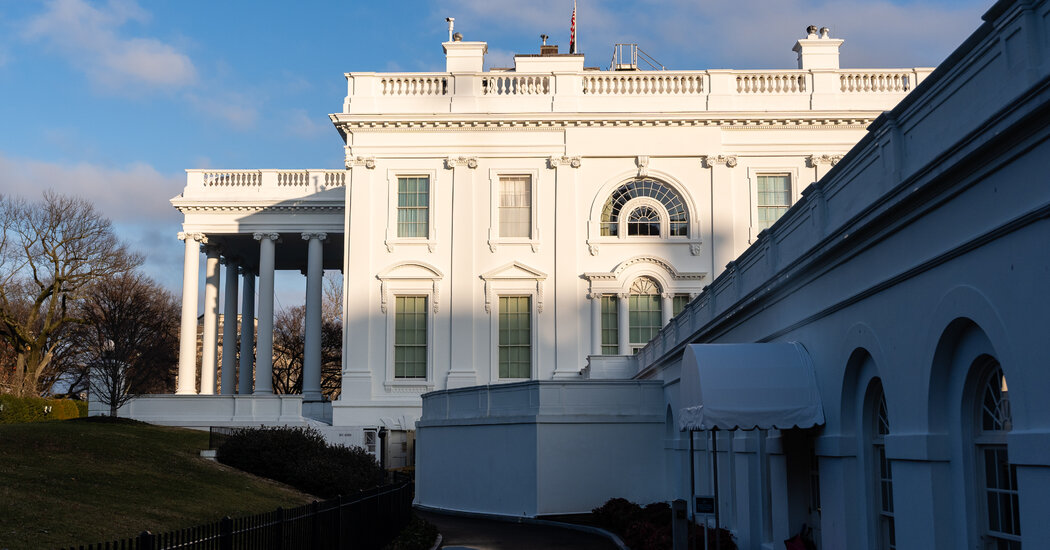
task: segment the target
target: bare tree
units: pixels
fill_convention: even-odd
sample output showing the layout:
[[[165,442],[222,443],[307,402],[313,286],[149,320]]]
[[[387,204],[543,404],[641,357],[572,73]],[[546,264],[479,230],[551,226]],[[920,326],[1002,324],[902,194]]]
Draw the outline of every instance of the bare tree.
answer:
[[[175,297],[149,278],[139,274],[125,273],[93,285],[82,303],[80,315],[84,322],[79,325],[75,339],[83,359],[80,377],[88,379],[93,397],[110,407],[111,415],[115,415],[118,408],[135,396],[147,393],[167,393],[173,390],[172,383],[177,366],[178,326],[180,306]]]
[[[68,325],[83,322],[75,306],[91,283],[131,270],[141,263],[141,257],[132,253],[115,237],[109,221],[86,200],[45,192],[41,202],[28,202],[21,199],[0,197],[0,337],[14,361],[13,367],[6,367],[8,391],[20,395],[33,395],[39,392],[39,382],[49,367],[63,341],[59,336]]]
[[[305,306],[298,306],[284,309],[276,314],[274,324],[274,345],[273,388],[276,393],[293,394],[302,393],[302,374],[304,358],[305,330]],[[342,304],[341,279],[326,276],[322,304],[321,343],[321,388],[323,396],[330,400],[337,398],[341,387],[342,334],[341,310]]]

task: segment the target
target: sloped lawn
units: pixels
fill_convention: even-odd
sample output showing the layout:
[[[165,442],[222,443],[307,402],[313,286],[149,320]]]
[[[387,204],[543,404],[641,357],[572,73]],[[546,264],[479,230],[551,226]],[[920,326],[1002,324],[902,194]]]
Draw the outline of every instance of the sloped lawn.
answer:
[[[291,507],[315,500],[311,496],[276,483],[200,458],[198,452],[208,446],[208,432],[156,426],[128,421],[108,422],[92,418],[28,424],[0,425],[0,549],[57,548],[133,536],[146,529],[156,533],[213,521],[227,515],[233,517],[268,511],[280,506]]]

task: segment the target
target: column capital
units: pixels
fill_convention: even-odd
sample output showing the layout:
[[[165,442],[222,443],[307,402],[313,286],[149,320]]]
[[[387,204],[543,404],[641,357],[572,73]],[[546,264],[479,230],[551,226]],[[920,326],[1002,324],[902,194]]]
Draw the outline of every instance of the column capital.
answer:
[[[305,232],[301,234],[301,238],[308,241],[312,239],[317,239],[323,241],[327,239],[327,232]]]
[[[674,295],[674,293],[668,292],[663,292],[662,294],[661,292],[661,297],[665,299],[673,299]]]
[[[268,239],[272,241],[276,241],[280,238],[280,234],[276,232],[253,232],[253,238],[258,241],[262,241],[264,238]]]
[[[238,265],[238,274],[243,276],[247,275],[251,275],[253,276],[258,274],[253,270],[244,265]]]
[[[573,168],[580,168],[582,160],[580,156],[552,156],[548,158],[548,168],[554,169],[560,166],[569,166]]]
[[[188,239],[194,240],[198,242],[206,242],[206,236],[204,233],[188,232],[181,232],[181,231],[177,233],[178,240],[184,241]]]
[[[627,300],[629,298],[630,294],[630,293],[625,292],[622,292],[618,293],[613,294],[618,298],[623,300]]]
[[[474,169],[478,167],[478,160],[476,156],[472,156],[468,157],[466,156],[454,157],[450,156],[445,159],[445,165],[447,169],[452,169],[461,166],[466,166],[467,168]]]
[[[724,165],[728,168],[732,168],[736,167],[738,163],[736,155],[720,155],[705,155],[701,156],[703,164],[708,168],[713,168],[716,164],[720,164]]]
[[[233,256],[228,256],[224,255],[219,258],[220,265],[225,265],[231,267],[235,267],[239,266],[240,262],[240,258]]]
[[[587,294],[587,298],[590,299],[595,300],[599,300],[607,293],[599,292],[591,292]]]

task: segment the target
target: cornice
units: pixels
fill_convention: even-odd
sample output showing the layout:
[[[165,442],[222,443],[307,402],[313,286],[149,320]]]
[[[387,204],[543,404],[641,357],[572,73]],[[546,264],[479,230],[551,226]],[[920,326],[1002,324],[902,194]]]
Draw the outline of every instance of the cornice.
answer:
[[[274,212],[340,212],[344,210],[344,204],[307,205],[242,205],[220,204],[176,204],[172,205],[180,212],[187,213],[215,212],[220,213],[251,213]]]
[[[744,116],[704,116],[680,117],[629,115],[612,118],[526,117],[514,119],[502,118],[494,119],[436,119],[421,115],[416,118],[391,119],[385,118],[364,118],[357,120],[341,120],[334,123],[336,127],[345,132],[414,132],[430,130],[455,131],[545,131],[582,127],[716,127],[733,130],[816,128],[865,128],[875,120],[879,113],[868,113],[830,114],[818,116],[782,115],[767,113]]]

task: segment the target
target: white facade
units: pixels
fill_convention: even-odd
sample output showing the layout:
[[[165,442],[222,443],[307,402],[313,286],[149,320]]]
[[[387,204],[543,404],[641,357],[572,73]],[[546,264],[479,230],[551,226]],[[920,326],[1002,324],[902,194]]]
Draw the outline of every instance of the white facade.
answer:
[[[589,356],[605,354],[607,368],[623,365],[688,300],[695,296],[783,210],[801,198],[800,190],[824,175],[884,109],[892,107],[929,73],[930,69],[838,69],[838,40],[812,33],[795,44],[800,69],[772,71],[604,71],[585,69],[583,55],[519,55],[512,70],[482,71],[485,42],[446,42],[447,73],[347,73],[348,91],[342,111],[330,117],[345,139],[346,170],[187,170],[187,189],[171,203],[185,215],[184,345],[177,394],[269,394],[274,270],[297,269],[307,274],[307,348],[318,345],[320,270],[338,268],[344,272],[344,365],[341,397],[329,405],[319,400],[319,361],[308,350],[302,414],[344,426],[411,429],[420,415],[422,392],[524,380],[578,380]],[[229,317],[239,312],[259,325],[253,389],[249,355],[217,376],[214,330],[222,285]],[[198,244],[208,252],[204,296],[205,347],[199,376],[189,336],[198,298]],[[215,424],[239,422],[219,413]],[[251,345],[250,334],[242,334],[242,350]]]
[[[640,385],[621,402],[644,401],[645,381],[660,381],[664,422],[652,422],[653,406],[641,413],[625,406],[623,423],[640,422],[645,429],[616,449],[572,449],[572,461],[591,461],[608,476],[605,486],[563,479],[560,500],[499,502],[485,492],[468,502],[447,497],[450,483],[462,494],[464,480],[441,477],[457,462],[520,463],[481,442],[450,449],[443,441],[464,440],[499,421],[487,388],[428,393],[419,425],[418,503],[425,506],[510,515],[583,512],[612,496],[635,496],[634,480],[626,481],[632,462],[662,465],[648,470],[648,482],[664,489],[656,500],[689,499],[691,476],[698,496],[715,493],[710,467],[717,457],[720,522],[734,533],[741,548],[777,548],[805,522],[812,526],[821,548],[1044,548],[1050,538],[1050,419],[1048,354],[1045,343],[1050,309],[1050,191],[1043,166],[1050,153],[1050,1],[1003,0],[985,14],[985,23],[910,97],[871,124],[868,132],[828,175],[804,191],[802,200],[761,236],[633,358],[591,357],[586,378],[631,378]],[[682,410],[704,405],[681,398],[697,392],[683,386],[687,344],[798,343],[812,367],[824,419],[816,428],[717,431],[717,456],[711,449],[711,431],[695,433],[695,457],[689,457],[690,432],[681,432]],[[517,430],[574,420],[576,412],[520,419]],[[734,380],[763,390],[764,379]],[[637,446],[661,439],[640,457]],[[542,470],[529,483],[545,486]],[[588,426],[581,422],[575,435],[586,437]],[[489,476],[521,475],[509,469]],[[604,403],[600,391],[587,402]]]

